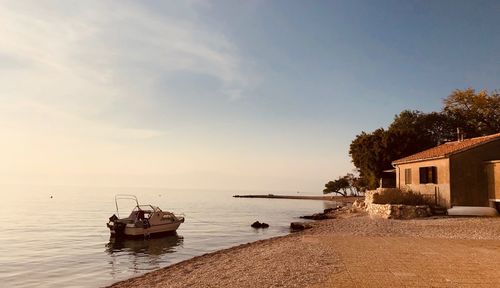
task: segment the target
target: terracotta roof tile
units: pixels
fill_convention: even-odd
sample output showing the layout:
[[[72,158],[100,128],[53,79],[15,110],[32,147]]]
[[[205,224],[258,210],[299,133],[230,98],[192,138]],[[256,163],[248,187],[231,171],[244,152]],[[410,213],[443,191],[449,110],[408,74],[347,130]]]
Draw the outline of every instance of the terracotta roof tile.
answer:
[[[466,139],[459,141],[448,142],[444,144],[431,148],[409,156],[396,160],[391,163],[398,164],[418,161],[431,159],[448,157],[449,155],[457,153],[477,146],[500,138],[500,133],[490,135],[481,137]]]

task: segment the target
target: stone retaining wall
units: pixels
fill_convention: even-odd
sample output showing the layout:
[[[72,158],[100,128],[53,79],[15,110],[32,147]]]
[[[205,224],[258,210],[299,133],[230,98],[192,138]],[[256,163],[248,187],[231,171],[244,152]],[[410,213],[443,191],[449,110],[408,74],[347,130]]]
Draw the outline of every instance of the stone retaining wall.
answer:
[[[378,190],[371,190],[365,191],[365,205],[369,205],[373,203],[374,194],[382,192],[377,189]]]
[[[384,188],[378,188],[378,189],[365,192],[365,198],[363,208],[367,211],[369,215],[374,216],[381,217],[387,219],[404,219],[421,218],[431,216],[432,214],[430,207],[428,205],[412,206],[408,205],[390,204],[374,204],[373,202],[374,194],[379,194],[383,192]],[[361,205],[357,205],[361,207]]]
[[[431,212],[430,207],[426,205],[416,206],[403,205],[389,204],[375,204],[371,203],[366,205],[366,209],[369,215],[381,217],[387,219],[404,219],[421,218],[431,216]]]

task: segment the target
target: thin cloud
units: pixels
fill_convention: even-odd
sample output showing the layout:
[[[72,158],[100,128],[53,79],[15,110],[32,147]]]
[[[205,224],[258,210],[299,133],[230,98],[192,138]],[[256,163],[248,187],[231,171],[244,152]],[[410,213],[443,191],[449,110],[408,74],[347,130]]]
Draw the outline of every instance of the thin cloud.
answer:
[[[166,128],[148,119],[149,113],[167,113],[162,109],[150,109],[159,105],[157,95],[169,94],[155,82],[168,80],[169,75],[181,74],[186,77],[202,74],[218,82],[217,91],[206,95],[219,95],[231,99],[247,86],[237,47],[224,35],[199,22],[196,2],[172,3],[168,5],[184,5],[175,13],[164,15],[140,2],[76,1],[5,1],[0,4],[0,129],[1,182],[9,182],[13,176],[20,183],[30,182],[26,175],[52,175],[50,179],[44,176],[41,182],[58,183],[71,174],[169,173],[190,165],[185,158],[193,152],[184,147],[191,141],[181,139]],[[169,98],[182,97],[182,90],[177,92]]]
[[[247,85],[246,78],[241,71],[241,62],[236,48],[224,35],[210,30],[195,17],[197,4],[191,1],[184,9],[190,11],[186,17],[163,17],[139,2],[121,2],[87,1],[83,3],[25,1],[4,3],[0,7],[0,35],[2,42],[0,53],[4,59],[17,62],[19,66],[15,73],[4,71],[8,76],[1,79],[0,97],[10,100],[22,98],[86,117],[108,110],[117,103],[134,106],[150,100],[148,96],[156,93],[153,82],[165,73],[184,72],[208,75],[221,82],[221,95],[227,95],[230,100],[241,98],[241,92]]]

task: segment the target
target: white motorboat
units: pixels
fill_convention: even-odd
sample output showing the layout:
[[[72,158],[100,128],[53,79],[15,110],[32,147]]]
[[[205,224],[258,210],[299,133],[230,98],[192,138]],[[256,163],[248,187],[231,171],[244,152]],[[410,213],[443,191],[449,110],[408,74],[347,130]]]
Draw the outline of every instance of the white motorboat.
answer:
[[[121,238],[153,237],[162,235],[175,233],[177,229],[186,219],[182,216],[178,216],[171,212],[163,211],[158,207],[151,205],[140,205],[135,195],[120,194],[115,196],[116,214],[110,217],[107,226],[110,230],[112,237]],[[120,218],[118,205],[118,201],[123,199],[135,201],[135,206],[129,216],[125,218]]]

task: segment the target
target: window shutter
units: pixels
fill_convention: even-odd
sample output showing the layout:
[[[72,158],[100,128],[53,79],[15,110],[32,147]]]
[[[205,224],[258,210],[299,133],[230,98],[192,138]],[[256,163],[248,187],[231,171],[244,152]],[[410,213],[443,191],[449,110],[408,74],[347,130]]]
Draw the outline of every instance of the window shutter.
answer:
[[[437,168],[438,167],[434,166],[432,168],[432,183],[437,184]]]
[[[420,183],[423,184],[427,183],[427,171],[426,167],[423,167],[419,168],[419,173]]]
[[[411,173],[411,168],[407,168],[409,169],[405,169],[405,184],[412,184]]]

